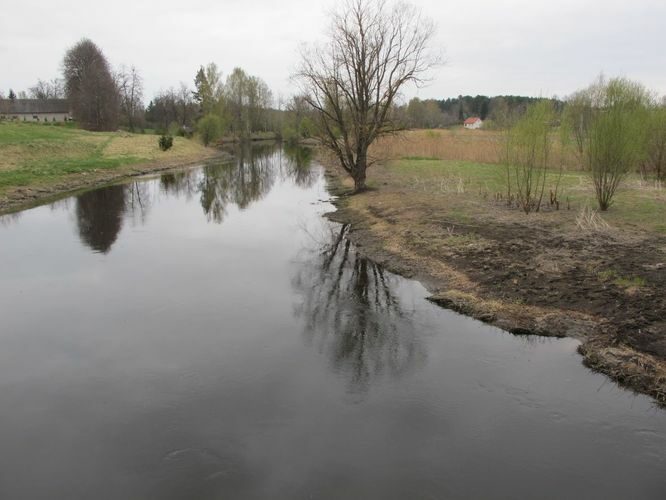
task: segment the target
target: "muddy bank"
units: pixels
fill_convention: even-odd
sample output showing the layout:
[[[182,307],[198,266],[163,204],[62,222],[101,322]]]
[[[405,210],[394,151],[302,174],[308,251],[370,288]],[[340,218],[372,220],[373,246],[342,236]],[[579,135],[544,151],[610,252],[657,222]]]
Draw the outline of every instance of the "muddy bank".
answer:
[[[205,161],[216,159],[224,160],[232,158],[229,153],[212,149],[210,152],[187,161],[180,159],[150,162],[119,167],[111,170],[94,170],[70,175],[54,182],[28,186],[10,188],[0,196],[0,214],[12,212],[30,207],[75,191],[92,188],[106,184],[121,181],[122,179],[198,165]]]
[[[373,170],[378,189],[351,196],[349,183],[334,169],[328,169],[327,176],[331,192],[339,196],[335,203],[338,210],[328,215],[330,219],[350,225],[349,238],[369,257],[396,273],[421,281],[432,292],[431,301],[519,335],[569,336],[582,341],[579,350],[587,366],[605,374],[624,386],[651,396],[662,406],[666,406],[666,238],[653,234],[623,231],[598,233],[575,231],[561,220],[528,219],[501,206],[489,206],[488,210],[471,212],[467,205],[454,197],[430,197],[397,182],[389,169]]]

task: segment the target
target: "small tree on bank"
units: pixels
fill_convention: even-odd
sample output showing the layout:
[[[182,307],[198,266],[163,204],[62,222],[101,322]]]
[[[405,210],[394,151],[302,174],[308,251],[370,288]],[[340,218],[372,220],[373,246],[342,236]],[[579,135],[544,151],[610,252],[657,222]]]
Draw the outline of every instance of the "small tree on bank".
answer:
[[[645,156],[647,136],[648,108],[652,100],[648,91],[641,85],[624,78],[616,78],[606,81],[601,77],[598,82],[586,89],[575,94],[571,106],[565,114],[565,121],[574,136],[575,142],[584,164],[591,176],[600,210],[605,211],[610,207],[617,189],[625,177],[639,166]]]
[[[426,51],[434,33],[433,24],[412,7],[405,4],[396,4],[389,8],[383,0],[349,0],[341,12],[334,13],[326,45],[302,50],[300,67],[295,76],[309,105],[316,111],[319,138],[322,144],[333,153],[344,170],[354,179],[356,192],[366,188],[366,169],[372,162],[368,156],[368,148],[378,137],[395,131],[398,127],[392,118],[392,109],[400,89],[407,83],[421,84],[426,73],[436,61]]]
[[[210,113],[201,118],[197,123],[197,131],[203,144],[207,146],[219,138],[222,132],[223,125],[221,119],[215,114]]]
[[[555,119],[555,113],[552,102],[548,100],[543,100],[529,106],[525,114],[508,132],[504,159],[507,170],[508,194],[515,193],[517,203],[526,214],[534,211],[538,212],[542,204],[548,170],[548,163],[551,152],[551,133]]]

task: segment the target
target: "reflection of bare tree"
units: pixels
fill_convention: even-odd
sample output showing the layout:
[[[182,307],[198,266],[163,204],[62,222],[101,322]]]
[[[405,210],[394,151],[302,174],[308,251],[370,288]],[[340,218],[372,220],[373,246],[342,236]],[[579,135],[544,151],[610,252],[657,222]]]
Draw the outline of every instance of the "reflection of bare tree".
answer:
[[[76,198],[76,217],[81,240],[92,249],[99,252],[107,253],[115,241],[122,226],[122,220],[125,209],[125,185],[116,185],[83,193]]]
[[[197,171],[192,169],[165,173],[160,176],[160,187],[164,193],[179,195],[184,194],[188,201],[198,190]]]
[[[148,186],[148,184],[144,182],[133,182],[126,185],[126,209],[132,216],[135,223],[139,222],[144,225],[151,201]]]
[[[315,251],[299,269],[293,281],[294,288],[302,295],[303,300],[296,309],[296,313],[304,318],[306,337],[329,355],[334,369],[348,377],[351,390],[363,392],[368,389],[373,380],[386,376],[399,377],[424,362],[425,352],[415,332],[410,313],[404,309],[392,288],[391,277],[378,265],[360,256],[346,237],[347,226],[332,230],[330,241]]]

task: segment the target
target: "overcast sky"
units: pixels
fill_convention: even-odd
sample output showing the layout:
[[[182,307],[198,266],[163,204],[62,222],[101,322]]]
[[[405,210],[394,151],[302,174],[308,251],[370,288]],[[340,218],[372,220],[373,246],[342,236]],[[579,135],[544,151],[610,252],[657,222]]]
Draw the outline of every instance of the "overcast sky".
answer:
[[[298,43],[319,40],[327,25],[327,12],[341,2],[304,0],[162,0],[158,2],[117,0],[111,2],[53,0],[45,1],[16,1],[3,7],[0,19],[0,88],[6,95],[9,88],[25,90],[38,80],[59,76],[63,53],[79,39],[87,36],[100,46],[113,66],[135,64],[143,76],[147,101],[156,91],[185,82],[191,86],[197,67],[214,60],[226,76],[236,65],[264,79],[276,95],[289,96],[294,91],[288,79],[296,64]],[[446,64],[434,71],[432,83],[424,89],[407,89],[404,97],[443,98],[461,94],[563,96],[590,83],[601,71],[610,76],[626,76],[640,81],[663,96],[666,92],[666,0],[413,0],[414,4],[435,21],[438,29],[433,46],[443,52]]]

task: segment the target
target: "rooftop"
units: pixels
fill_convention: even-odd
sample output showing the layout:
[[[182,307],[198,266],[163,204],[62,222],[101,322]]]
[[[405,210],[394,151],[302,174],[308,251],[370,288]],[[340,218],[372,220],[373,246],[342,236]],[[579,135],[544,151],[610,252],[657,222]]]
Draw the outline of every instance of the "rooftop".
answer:
[[[69,102],[65,99],[0,99],[0,113],[9,114],[28,114],[51,113],[69,113],[70,109]]]

